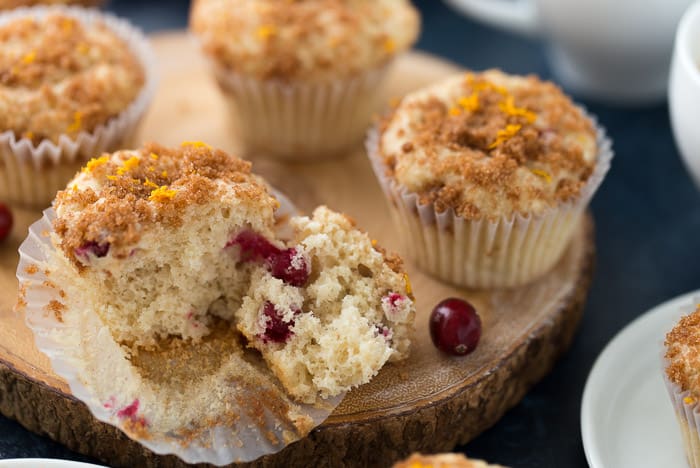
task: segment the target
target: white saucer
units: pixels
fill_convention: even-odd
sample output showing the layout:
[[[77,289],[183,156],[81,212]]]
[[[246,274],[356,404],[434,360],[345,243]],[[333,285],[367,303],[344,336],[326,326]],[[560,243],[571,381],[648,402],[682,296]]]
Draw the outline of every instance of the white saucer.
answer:
[[[584,392],[581,413],[581,429],[584,449],[590,468],[634,468],[687,467],[679,428],[662,378],[661,363],[662,344],[665,335],[673,326],[680,316],[691,312],[694,298],[700,297],[699,290],[666,302],[645,313],[627,326],[608,344],[597,360],[588,378]]]

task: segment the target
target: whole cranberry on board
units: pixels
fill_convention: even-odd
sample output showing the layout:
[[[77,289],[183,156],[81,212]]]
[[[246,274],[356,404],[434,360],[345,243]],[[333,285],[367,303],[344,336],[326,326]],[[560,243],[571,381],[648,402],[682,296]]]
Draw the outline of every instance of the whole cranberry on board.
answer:
[[[0,203],[0,241],[3,241],[9,234],[12,228],[13,224],[13,217],[11,212],[8,206],[1,202]]]
[[[430,335],[435,346],[443,352],[453,355],[461,356],[471,353],[479,343],[482,329],[481,320],[474,307],[466,301],[456,298],[448,298],[439,303],[432,311],[429,323]]]

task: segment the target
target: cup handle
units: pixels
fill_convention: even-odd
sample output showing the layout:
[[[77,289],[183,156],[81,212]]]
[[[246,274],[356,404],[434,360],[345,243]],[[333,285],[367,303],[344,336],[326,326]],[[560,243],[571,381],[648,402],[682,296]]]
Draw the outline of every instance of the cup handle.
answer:
[[[534,36],[538,35],[539,23],[535,6],[531,0],[447,0],[445,1],[465,14],[471,16],[491,25],[514,32],[530,36]]]

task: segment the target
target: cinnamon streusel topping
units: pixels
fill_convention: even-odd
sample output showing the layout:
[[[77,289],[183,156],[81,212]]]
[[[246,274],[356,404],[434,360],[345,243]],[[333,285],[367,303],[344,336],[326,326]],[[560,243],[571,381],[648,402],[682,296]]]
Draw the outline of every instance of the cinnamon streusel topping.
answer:
[[[695,400],[700,399],[700,304],[694,312],[681,318],[677,325],[666,335],[665,343],[666,351],[665,357],[669,363],[665,371],[670,381],[680,386],[683,391],[690,391]]]
[[[111,252],[117,256],[127,256],[149,224],[158,223],[177,227],[181,224],[183,210],[191,205],[201,205],[226,196],[234,196],[273,206],[278,202],[268,194],[266,184],[251,172],[251,164],[200,142],[184,142],[180,148],[169,148],[151,142],[138,150],[120,151],[111,155],[106,154],[89,162],[64,191],[59,192],[54,203],[57,214],[53,229],[61,240],[60,246],[68,258],[80,267],[75,251],[86,246],[108,245]]]
[[[322,81],[352,75],[387,62],[397,53],[409,48],[415,42],[419,29],[419,17],[409,0],[195,0],[191,15],[191,28],[201,38],[205,51],[227,69],[264,79],[301,79]]]
[[[0,125],[0,131],[12,130],[18,138],[25,137],[37,144],[46,139],[56,142],[61,134],[74,137],[82,131],[90,132],[127,108],[136,98],[144,85],[145,77],[142,66],[123,40],[118,37],[101,22],[86,25],[70,15],[52,14],[42,18],[24,17],[13,20],[0,27]]]
[[[418,193],[422,204],[433,203],[439,213],[452,207],[462,217],[470,219],[541,213],[547,208],[576,198],[592,173],[596,159],[596,137],[593,124],[553,83],[543,82],[534,76],[516,77],[492,70],[479,74],[469,73],[460,75],[405,97],[381,125],[380,153],[387,167],[388,175],[412,192]]]

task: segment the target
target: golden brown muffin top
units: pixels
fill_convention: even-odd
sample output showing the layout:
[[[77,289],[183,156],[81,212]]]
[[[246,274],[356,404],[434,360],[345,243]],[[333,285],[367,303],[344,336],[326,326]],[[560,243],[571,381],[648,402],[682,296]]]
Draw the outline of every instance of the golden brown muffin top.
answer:
[[[194,0],[189,24],[202,42],[205,52],[226,69],[263,79],[326,81],[354,75],[365,70],[377,67],[387,62],[397,53],[408,49],[416,40],[419,30],[419,15],[408,0]]]
[[[592,172],[597,158],[596,132],[593,124],[556,85],[533,76],[511,76],[496,70],[461,74],[406,96],[382,123],[380,130],[380,154],[387,166],[387,174],[411,192],[419,194],[421,204],[434,203],[439,213],[453,207],[457,214],[467,219],[509,217],[515,213],[538,214],[550,207],[577,198]]]
[[[88,25],[69,15],[54,13],[39,19],[29,15],[11,20],[0,27],[0,131],[12,130],[16,136],[29,138],[36,144],[46,139],[56,142],[62,133],[73,138],[82,131],[90,132],[127,108],[136,98],[144,86],[145,74],[141,64],[125,42],[100,21]]]
[[[180,227],[184,210],[191,205],[200,205],[232,197],[250,200],[263,206],[277,206],[278,202],[269,194],[265,183],[251,172],[251,164],[200,142],[185,142],[181,147],[171,148],[151,143],[138,150],[125,150],[92,159],[68,185],[66,189],[58,193],[54,205],[57,216],[53,225],[55,232],[60,239],[61,249],[77,266],[76,249],[108,247],[111,254],[117,257],[129,255],[132,247],[139,241],[144,231],[154,224]]]
[[[694,405],[700,398],[700,303],[694,312],[681,318],[675,327],[666,335],[665,344],[666,350],[665,357],[668,363],[666,374],[670,381],[678,385],[684,391],[689,391],[693,400],[687,402]]]

